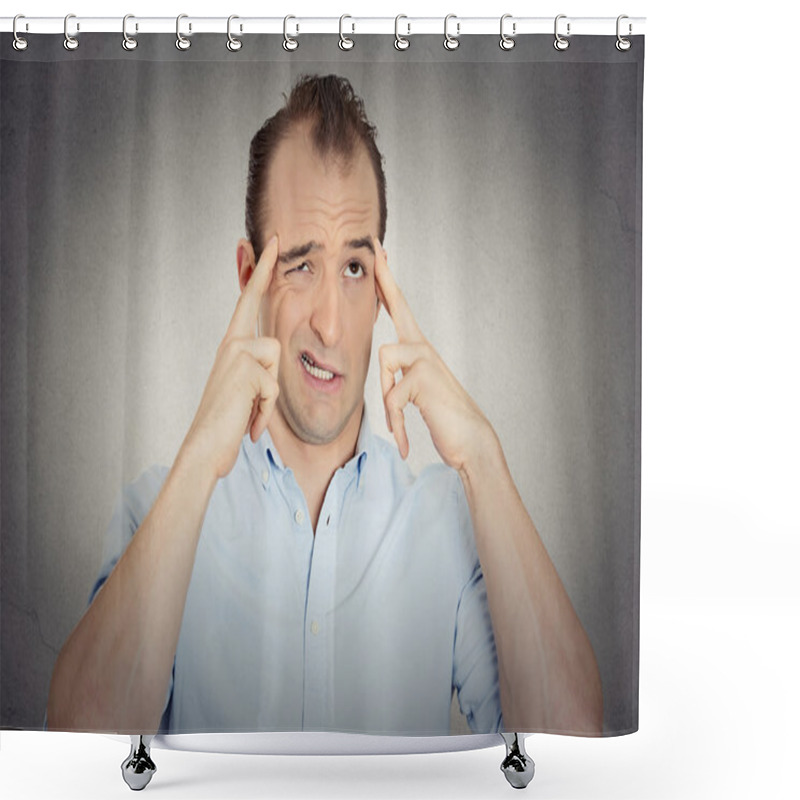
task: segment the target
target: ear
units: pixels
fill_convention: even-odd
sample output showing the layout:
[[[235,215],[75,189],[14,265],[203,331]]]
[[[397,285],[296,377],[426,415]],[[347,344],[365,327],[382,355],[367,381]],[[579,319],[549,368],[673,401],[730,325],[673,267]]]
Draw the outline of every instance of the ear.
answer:
[[[243,291],[250,279],[255,269],[257,263],[255,257],[254,249],[251,242],[245,238],[241,238],[237,244],[237,266],[240,291]]]

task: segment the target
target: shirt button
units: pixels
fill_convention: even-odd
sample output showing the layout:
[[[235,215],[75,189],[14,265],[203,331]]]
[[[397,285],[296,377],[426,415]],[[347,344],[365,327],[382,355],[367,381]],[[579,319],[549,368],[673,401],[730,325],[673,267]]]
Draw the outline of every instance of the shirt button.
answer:
[[[317,635],[319,632],[319,625],[318,623],[315,619],[311,624],[311,631],[313,635]]]
[[[261,473],[262,480],[264,484],[268,484],[270,476],[270,472],[267,468]]]
[[[301,509],[297,509],[294,516],[295,522],[298,524],[302,524],[304,517],[303,511]]]

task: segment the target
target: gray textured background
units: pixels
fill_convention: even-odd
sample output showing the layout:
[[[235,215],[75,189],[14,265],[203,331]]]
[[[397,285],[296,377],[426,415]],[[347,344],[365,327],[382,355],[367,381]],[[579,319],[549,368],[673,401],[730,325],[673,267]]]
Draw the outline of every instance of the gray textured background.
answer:
[[[446,52],[437,36],[413,38],[410,50],[398,54],[388,37],[357,37],[355,50],[342,54],[331,36],[305,36],[295,54],[284,53],[278,37],[247,38],[240,54],[230,54],[219,35],[196,35],[188,52],[177,52],[172,34],[148,35],[131,54],[121,50],[118,34],[87,34],[75,54],[65,51],[58,36],[36,37],[36,47],[17,54],[7,33],[0,36],[0,330],[0,724],[5,727],[40,728],[55,655],[82,614],[100,563],[103,535],[120,488],[154,461],[170,465],[188,427],[238,294],[234,246],[244,231],[244,196],[249,140],[302,72],[336,72],[349,78],[378,129],[388,183],[387,247],[393,270],[423,331],[493,422],[522,495],[595,648],[603,679],[606,732],[626,732],[638,726],[638,631],[641,234],[641,110],[643,46],[621,55],[608,37],[578,37],[564,54],[554,51],[551,37],[521,37],[513,51],[502,52],[495,36],[465,37],[459,50]],[[419,416],[407,410],[413,467],[438,458]],[[365,390],[375,429],[385,436],[375,358]],[[375,331],[375,348],[395,335],[383,314]]]

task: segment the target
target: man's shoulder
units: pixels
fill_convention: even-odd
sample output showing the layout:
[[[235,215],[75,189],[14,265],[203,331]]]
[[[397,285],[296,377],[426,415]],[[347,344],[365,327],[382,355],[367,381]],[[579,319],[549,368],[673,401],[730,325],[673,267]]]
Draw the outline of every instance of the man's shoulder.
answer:
[[[416,553],[439,554],[433,558],[442,570],[445,563],[456,585],[462,587],[470,578],[478,561],[471,517],[461,478],[456,470],[441,462],[427,464],[415,475],[392,442],[380,440],[376,447],[378,467],[370,472],[368,502],[371,508],[380,508],[388,528],[396,526],[403,531],[402,540],[410,543]],[[382,480],[375,473],[385,472]],[[390,473],[395,475],[396,479],[386,478]],[[443,578],[441,570],[438,577]]]
[[[371,470],[380,477],[379,484],[389,482],[399,493],[428,494],[438,497],[443,503],[449,502],[459,503],[462,484],[457,472],[442,462],[425,465],[418,473],[414,472],[409,465],[401,456],[395,444],[376,435],[373,439],[373,452],[375,463],[371,465]]]
[[[102,566],[89,596],[90,604],[149,512],[159,493],[169,471],[165,466],[154,464],[144,470],[134,479],[124,484],[118,496],[111,519],[107,526],[103,543]]]

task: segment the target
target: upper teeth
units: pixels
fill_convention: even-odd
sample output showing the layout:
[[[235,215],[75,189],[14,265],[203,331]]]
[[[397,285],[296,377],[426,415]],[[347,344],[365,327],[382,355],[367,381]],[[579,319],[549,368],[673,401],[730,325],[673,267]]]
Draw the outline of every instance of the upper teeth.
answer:
[[[334,373],[328,370],[315,366],[304,353],[301,357],[302,362],[307,372],[308,372],[313,376],[319,379],[328,381],[333,379]]]

